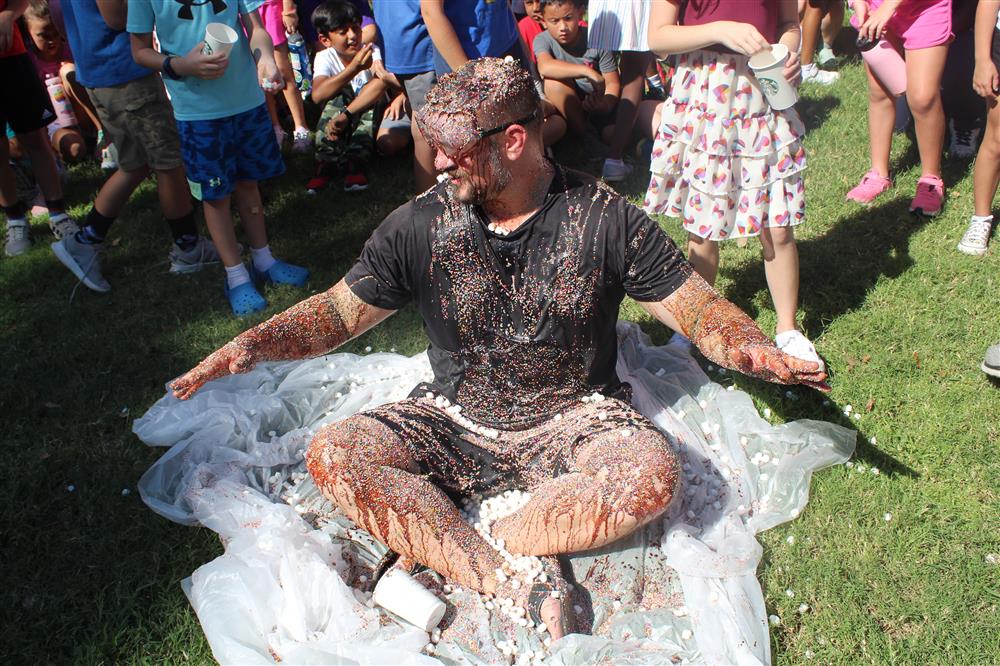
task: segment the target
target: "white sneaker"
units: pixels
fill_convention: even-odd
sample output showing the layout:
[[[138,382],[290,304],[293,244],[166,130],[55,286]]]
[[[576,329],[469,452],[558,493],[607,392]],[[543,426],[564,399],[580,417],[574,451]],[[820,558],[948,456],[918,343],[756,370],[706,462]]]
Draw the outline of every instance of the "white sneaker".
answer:
[[[68,236],[52,244],[52,250],[61,263],[65,266],[88,288],[99,293],[106,293],[111,290],[111,286],[102,275],[99,256],[103,248],[103,244],[88,244],[77,241],[75,236]]]
[[[821,372],[825,369],[825,365],[819,356],[813,344],[798,330],[793,329],[777,334],[775,338],[775,343],[778,348],[785,353],[801,360],[817,363]]]
[[[991,234],[993,217],[981,217],[973,216],[970,221],[966,231],[961,240],[957,246],[958,251],[970,255],[980,256],[986,253]]]
[[[608,182],[618,182],[627,178],[633,172],[633,167],[621,160],[617,160],[605,159],[602,171],[602,179]]]
[[[805,83],[809,82],[821,85],[831,85],[837,81],[840,76],[838,72],[833,72],[819,69],[817,63],[812,63],[802,66],[802,82]]]
[[[974,157],[976,153],[978,139],[981,132],[980,127],[964,128],[957,128],[954,119],[949,121],[950,135],[951,137],[949,145],[948,152],[951,157],[966,159]]]
[[[31,245],[30,231],[27,223],[22,224],[8,225],[6,234],[5,249],[6,256],[12,257],[21,255],[29,249]]]
[[[312,142],[309,135],[309,130],[305,128],[297,128],[292,134],[293,141],[292,150],[297,153],[304,153],[309,151],[312,146]]]

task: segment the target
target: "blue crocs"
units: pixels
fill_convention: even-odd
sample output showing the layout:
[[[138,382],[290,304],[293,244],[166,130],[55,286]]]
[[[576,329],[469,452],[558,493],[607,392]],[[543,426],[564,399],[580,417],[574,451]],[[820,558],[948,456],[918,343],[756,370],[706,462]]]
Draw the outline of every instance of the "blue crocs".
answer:
[[[309,277],[309,272],[306,268],[290,264],[280,260],[275,260],[275,263],[266,271],[257,271],[252,262],[250,266],[250,274],[254,282],[262,284],[271,283],[280,285],[284,284],[299,287],[304,286]]]
[[[252,283],[244,283],[232,289],[230,289],[226,283],[225,291],[226,295],[229,300],[231,308],[234,314],[238,316],[246,316],[262,310],[267,307],[267,302],[264,298],[257,290]]]

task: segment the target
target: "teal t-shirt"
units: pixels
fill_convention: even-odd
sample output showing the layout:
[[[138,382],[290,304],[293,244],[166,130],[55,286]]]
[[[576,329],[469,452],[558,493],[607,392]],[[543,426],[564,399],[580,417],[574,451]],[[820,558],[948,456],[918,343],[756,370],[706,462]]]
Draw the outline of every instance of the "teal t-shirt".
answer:
[[[265,0],[128,0],[127,29],[129,33],[151,33],[155,30],[162,53],[183,57],[204,38],[207,25],[214,22],[222,23],[235,29],[239,38],[229,55],[229,63],[224,75],[218,79],[206,80],[191,76],[176,81],[163,77],[172,102],[176,119],[182,121],[215,119],[232,116],[252,109],[264,103],[264,94],[258,81],[256,65],[251,55],[248,40],[239,16],[255,11]]]

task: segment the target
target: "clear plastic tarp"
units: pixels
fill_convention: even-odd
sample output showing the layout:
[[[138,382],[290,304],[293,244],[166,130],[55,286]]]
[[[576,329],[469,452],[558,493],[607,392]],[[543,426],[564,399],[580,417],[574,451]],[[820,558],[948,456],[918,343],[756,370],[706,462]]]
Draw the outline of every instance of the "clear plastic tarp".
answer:
[[[135,433],[148,445],[171,447],[140,479],[139,489],[145,502],[160,515],[185,525],[203,525],[219,534],[226,552],[198,569],[183,584],[217,660],[225,664],[313,663],[376,664],[487,664],[540,661],[568,666],[598,663],[655,664],[674,662],[721,664],[766,664],[771,661],[767,614],[756,570],[763,551],[755,533],[796,518],[806,505],[812,472],[848,460],[855,447],[855,431],[824,422],[804,420],[773,426],[759,416],[749,396],[711,381],[682,346],[653,347],[636,324],[619,323],[619,377],[633,386],[633,405],[673,439],[685,471],[679,493],[661,520],[612,546],[570,556],[578,622],[588,633],[571,634],[545,648],[542,635],[530,627],[510,636],[477,593],[447,584],[430,571],[420,575],[421,582],[447,599],[449,609],[435,638],[374,605],[371,599],[372,570],[386,549],[338,512],[315,488],[303,464],[304,451],[317,429],[369,407],[404,398],[417,383],[431,379],[427,356],[333,354],[304,361],[263,364],[249,373],[212,382],[184,403],[166,394],[134,426]]]

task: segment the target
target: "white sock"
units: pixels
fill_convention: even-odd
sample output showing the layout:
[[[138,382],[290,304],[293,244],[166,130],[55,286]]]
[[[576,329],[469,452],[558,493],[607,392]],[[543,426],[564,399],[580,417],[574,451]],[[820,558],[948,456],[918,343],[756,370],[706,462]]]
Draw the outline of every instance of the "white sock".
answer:
[[[814,72],[818,67],[815,63],[809,63],[807,64],[802,64],[801,69],[803,74]]]
[[[993,215],[984,216],[972,215],[970,222],[988,222],[992,223],[993,219]]]
[[[255,269],[260,272],[265,272],[271,268],[276,262],[270,251],[269,245],[265,245],[264,247],[257,249],[251,247],[250,252]]]
[[[232,267],[225,267],[226,277],[228,288],[233,289],[243,284],[250,283],[251,281],[249,273],[245,265],[242,262]]]

